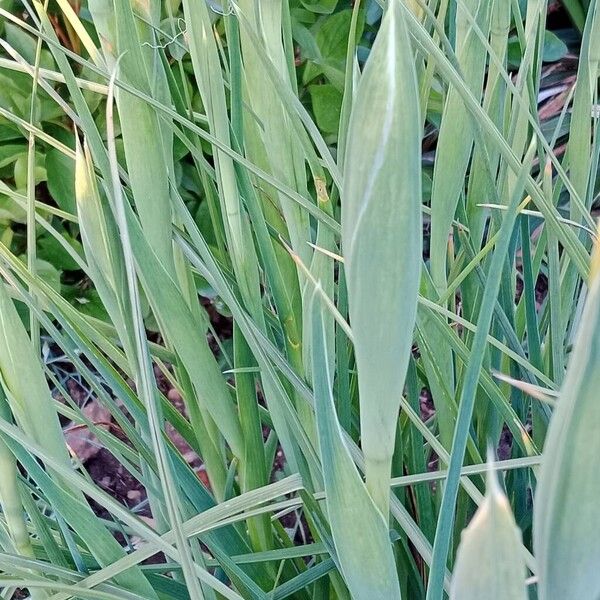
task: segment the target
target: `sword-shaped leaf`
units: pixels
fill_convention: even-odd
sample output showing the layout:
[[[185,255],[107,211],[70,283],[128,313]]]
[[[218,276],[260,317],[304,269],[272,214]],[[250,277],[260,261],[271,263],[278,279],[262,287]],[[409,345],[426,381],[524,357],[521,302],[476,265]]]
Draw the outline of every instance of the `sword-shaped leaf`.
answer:
[[[388,4],[379,33],[360,81],[350,119],[342,198],[342,235],[348,291],[350,319],[354,337],[360,397],[361,439],[366,462],[367,486],[386,520],[389,506],[389,479],[399,407],[412,341],[421,264],[421,138],[418,91],[414,63],[414,56],[399,1],[395,0]]]
[[[538,569],[538,595],[541,600],[554,600],[570,598],[581,600],[597,598],[600,594],[600,572],[597,567],[600,556],[600,528],[597,499],[600,495],[600,475],[594,458],[600,455],[600,404],[597,398],[600,384],[600,280],[598,273],[600,250],[596,247],[592,265],[592,279],[588,298],[581,320],[582,324],[572,353],[559,400],[551,421],[545,444],[535,500],[534,521],[534,546]]]
[[[312,336],[313,342],[312,365],[318,434],[329,520],[340,570],[353,598],[360,600],[392,600],[400,598],[400,588],[386,522],[370,496],[358,472],[343,438],[343,433],[336,416],[332,391],[332,375],[328,365],[327,333],[323,317],[323,311],[317,290],[312,300]],[[356,523],[360,523],[363,534],[356,535]]]
[[[478,600],[484,598],[488,600],[527,600],[525,580],[526,572],[521,535],[513,517],[508,500],[499,486],[495,472],[488,471],[487,494],[467,528],[463,531],[454,570],[450,596],[450,600]]]

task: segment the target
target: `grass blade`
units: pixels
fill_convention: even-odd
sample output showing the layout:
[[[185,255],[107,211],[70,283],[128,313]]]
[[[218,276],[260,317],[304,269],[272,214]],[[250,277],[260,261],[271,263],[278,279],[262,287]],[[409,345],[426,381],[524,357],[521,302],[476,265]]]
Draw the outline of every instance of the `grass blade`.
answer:
[[[486,338],[491,324],[494,306],[500,286],[502,271],[512,232],[517,216],[517,210],[535,147],[531,144],[528,158],[515,185],[509,209],[505,213],[498,242],[491,263],[478,317],[478,326],[471,349],[471,358],[465,375],[452,447],[451,459],[448,468],[449,472],[440,510],[434,545],[434,554],[429,584],[427,592],[427,600],[442,600],[443,571],[445,567],[449,549],[456,509],[455,505],[458,492],[460,471],[464,457],[486,343]]]
[[[600,536],[596,526],[596,499],[600,493],[600,478],[589,457],[599,452],[597,430],[600,415],[597,397],[600,357],[598,346],[600,326],[600,279],[598,275],[599,254],[596,246],[592,267],[592,276],[589,293],[582,318],[585,325],[581,327],[570,358],[569,366],[546,439],[535,502],[534,523],[534,547],[539,569],[538,593],[541,600],[552,600],[562,598],[593,598],[600,592],[600,578],[596,567],[600,554]]]
[[[391,600],[400,598],[400,589],[386,521],[375,504],[361,479],[343,439],[343,435],[335,411],[332,393],[332,378],[328,366],[328,354],[321,302],[316,292],[312,302],[313,352],[313,373],[318,432],[330,524],[340,568],[352,597]],[[354,534],[354,527],[358,519],[368,534],[359,537]]]
[[[431,204],[432,213],[431,250],[431,269],[433,281],[440,296],[446,289],[446,261],[448,245],[447,241],[456,208],[464,186],[465,176],[475,136],[473,120],[466,111],[457,89],[452,86],[448,92],[441,123],[434,170]],[[486,53],[479,39],[465,17],[464,11],[473,14],[476,22],[485,35],[489,27],[489,15],[491,2],[476,0],[466,0],[459,3],[456,16],[457,40],[457,59],[463,74],[464,84],[477,100],[481,96],[486,60]],[[461,144],[457,146],[456,141],[460,136]]]

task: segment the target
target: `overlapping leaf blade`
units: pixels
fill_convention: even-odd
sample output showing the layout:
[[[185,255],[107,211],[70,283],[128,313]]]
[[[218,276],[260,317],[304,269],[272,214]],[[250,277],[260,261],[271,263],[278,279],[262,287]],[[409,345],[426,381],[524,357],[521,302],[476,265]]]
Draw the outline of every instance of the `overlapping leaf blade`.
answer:
[[[71,465],[58,418],[39,358],[35,356],[29,339],[4,283],[0,287],[0,369],[3,378],[2,382],[16,420],[26,433],[42,447],[47,454],[60,464],[70,469]],[[78,490],[66,483],[62,477],[54,475],[52,485],[62,486],[62,502],[55,506],[86,544],[91,552],[101,564],[106,565],[123,556],[124,552],[118,543],[95,515]],[[132,590],[138,590],[153,598],[155,594],[140,570],[132,570],[117,577],[120,584]],[[21,376],[23,368],[27,370],[28,377]]]
[[[538,594],[541,600],[555,600],[567,598],[594,599],[600,592],[600,576],[597,565],[600,555],[600,531],[598,527],[596,499],[600,493],[600,477],[593,457],[600,455],[600,442],[597,432],[600,425],[600,406],[597,400],[597,391],[600,384],[600,279],[598,275],[598,248],[593,263],[593,277],[582,319],[583,326],[580,330],[573,350],[556,409],[551,421],[546,440],[535,501],[534,522],[534,548],[539,570]]]
[[[336,415],[332,393],[332,376],[328,366],[326,341],[327,335],[323,319],[323,309],[319,297],[316,293],[312,303],[313,354],[312,363],[318,434],[327,502],[328,515],[340,568],[353,599],[400,600],[400,590],[386,521],[373,501],[360,476],[348,450]],[[361,522],[364,534],[357,536],[355,530],[356,522]]]

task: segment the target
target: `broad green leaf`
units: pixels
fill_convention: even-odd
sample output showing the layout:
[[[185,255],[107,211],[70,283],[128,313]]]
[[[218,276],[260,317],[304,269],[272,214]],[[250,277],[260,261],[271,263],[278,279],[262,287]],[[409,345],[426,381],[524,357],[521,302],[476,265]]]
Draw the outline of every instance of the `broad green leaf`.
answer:
[[[330,84],[323,84],[321,85],[312,85],[308,87],[311,98],[313,110],[317,124],[323,133],[328,134],[337,133],[339,125],[342,101],[342,96],[336,87]]]
[[[344,170],[344,184],[342,192],[342,239],[349,300],[350,322],[354,336],[360,399],[361,439],[366,463],[367,485],[377,504],[387,519],[389,496],[389,479],[399,407],[413,336],[421,262],[421,137],[418,93],[412,49],[399,1],[395,0],[388,4],[381,28],[360,81],[351,114]]]
[[[52,235],[43,235],[38,238],[38,249],[37,254],[38,258],[46,261],[58,269],[67,271],[70,270],[75,271],[81,268],[80,265],[63,246],[59,240]],[[82,254],[82,247],[79,241],[63,230],[61,232],[63,240],[68,244],[76,254]]]
[[[338,0],[302,0],[302,4],[309,10],[316,13],[327,14],[331,14],[335,10]]]
[[[14,177],[16,189],[25,190],[27,186],[28,174],[28,157],[27,153],[24,153],[17,157],[14,166]],[[41,182],[47,180],[47,175],[45,167],[43,165],[43,156],[39,153],[36,152],[35,159],[34,180],[36,185]]]
[[[25,209],[17,204],[13,198],[5,195],[0,195],[0,220],[4,221],[7,225],[9,222],[18,223],[24,223],[26,220],[26,213]]]
[[[565,57],[568,52],[568,47],[557,35],[550,31],[546,31],[544,35],[544,41],[542,57],[544,62],[555,62],[560,60]]]
[[[36,258],[35,263],[35,271],[37,275],[54,289],[59,292],[61,288],[60,277],[60,273],[53,265],[46,261]],[[26,256],[22,257],[23,262],[26,262]]]
[[[75,199],[74,178],[75,166],[73,160],[55,148],[51,148],[46,152],[45,161],[45,166],[47,174],[47,181],[48,189],[52,197],[61,209],[71,213],[75,212],[76,204]]]
[[[544,35],[544,50],[542,53],[542,60],[545,62],[555,62],[565,57],[569,50],[564,42],[554,33],[547,31]]]
[[[6,23],[4,35],[9,44],[17,50],[31,64],[35,63],[36,47],[36,39],[12,23]],[[46,49],[41,55],[41,61],[40,66],[49,69],[54,69],[54,62]]]
[[[565,57],[568,52],[568,47],[557,35],[550,31],[546,31],[544,35],[544,42],[542,54],[542,58],[544,62],[555,62],[560,60]],[[508,53],[508,60],[511,66],[519,66],[522,58],[522,50],[518,37],[512,36],[508,41],[507,49]]]
[[[352,597],[357,599],[388,600],[400,600],[400,591],[396,569],[386,521],[373,501],[362,480],[348,450],[336,415],[332,389],[332,375],[328,366],[328,353],[322,306],[317,291],[312,300],[312,339],[313,343],[312,366],[319,444],[322,462],[328,514],[339,565]],[[360,523],[364,535],[356,535],[356,523]]]
[[[496,474],[491,469],[488,473],[487,492],[485,498],[467,527],[462,534],[452,579],[450,600],[527,600],[525,580],[526,572],[520,531],[515,522],[508,500],[499,485]]]
[[[0,145],[0,168],[3,168],[15,162],[26,150],[26,145],[13,143],[9,143]]]
[[[307,83],[313,80],[321,74],[325,75],[331,84],[341,91],[344,87],[346,57],[349,34],[351,30],[352,10],[345,10],[337,13],[317,24],[314,39],[319,51],[319,56],[312,59],[305,69],[302,80]],[[356,33],[356,40],[361,39],[363,22],[361,18]]]

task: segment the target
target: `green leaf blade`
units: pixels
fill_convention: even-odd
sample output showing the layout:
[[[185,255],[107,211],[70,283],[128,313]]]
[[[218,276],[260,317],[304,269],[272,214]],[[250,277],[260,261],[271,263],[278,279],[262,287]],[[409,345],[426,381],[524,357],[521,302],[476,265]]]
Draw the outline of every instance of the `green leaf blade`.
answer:
[[[344,250],[351,324],[353,330],[358,371],[361,408],[361,438],[367,466],[367,483],[383,513],[387,514],[389,495],[388,483],[398,412],[412,341],[421,264],[421,136],[417,85],[412,50],[399,3],[395,1],[389,4],[381,29],[360,82],[350,121],[342,201],[342,242]]]
[[[541,600],[552,600],[562,598],[595,598],[600,592],[600,578],[597,567],[600,556],[600,530],[598,525],[596,500],[600,494],[600,481],[596,463],[589,458],[600,455],[600,440],[597,434],[600,423],[600,407],[597,394],[600,378],[600,281],[596,278],[592,283],[582,320],[585,326],[581,327],[570,360],[560,397],[547,434],[535,500],[534,523],[534,546],[538,567],[538,592]]]
[[[329,519],[340,568],[353,598],[361,599],[386,600],[400,599],[400,589],[386,521],[374,503],[358,472],[343,438],[343,434],[336,415],[332,393],[332,383],[327,356],[326,331],[319,297],[316,292],[312,302],[312,327],[313,347],[312,364],[318,433]],[[356,535],[355,528],[359,521],[364,530],[365,535]]]
[[[514,520],[508,500],[500,488],[494,472],[490,471],[488,475],[488,487],[485,499],[477,511],[468,527],[463,531],[453,575],[450,600],[475,600],[483,598],[490,600],[527,600],[525,580],[526,571],[522,548],[521,534]]]

